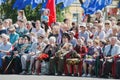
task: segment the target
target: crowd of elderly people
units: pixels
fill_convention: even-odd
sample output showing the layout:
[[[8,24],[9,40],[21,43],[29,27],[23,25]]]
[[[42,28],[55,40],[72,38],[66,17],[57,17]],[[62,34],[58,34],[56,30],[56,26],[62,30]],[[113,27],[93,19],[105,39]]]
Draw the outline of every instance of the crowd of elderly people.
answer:
[[[48,21],[44,20],[43,19],[40,23],[40,20],[32,21],[27,21],[27,20],[24,14],[24,11],[20,10],[18,13],[17,19],[16,23],[13,24],[11,19],[0,20],[0,69],[1,74],[10,74],[33,75],[31,74],[40,75],[38,74],[45,75],[60,75],[75,76],[90,77],[94,76],[99,77],[110,78],[108,77],[120,78],[120,40],[120,20],[118,20],[114,17],[111,16],[111,17],[106,20],[103,20],[102,13],[103,12],[99,11],[95,13],[95,17],[93,21],[88,23],[86,22],[81,22],[80,24],[76,24],[75,22],[70,23],[69,19],[65,18],[63,22],[56,22],[54,23],[50,26],[47,25]]]

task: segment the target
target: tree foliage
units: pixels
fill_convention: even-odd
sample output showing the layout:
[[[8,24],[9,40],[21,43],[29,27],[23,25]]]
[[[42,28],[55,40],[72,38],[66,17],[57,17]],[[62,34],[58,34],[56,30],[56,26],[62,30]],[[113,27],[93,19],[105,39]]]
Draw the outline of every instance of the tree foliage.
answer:
[[[7,0],[6,2],[1,5],[1,13],[2,11],[1,15],[3,19],[9,18],[13,19],[14,22],[16,19],[17,14],[17,10],[13,10],[12,7],[13,4],[15,0],[10,0],[12,1]]]
[[[13,9],[12,7],[15,2],[15,0],[8,0],[0,6],[0,10],[1,14],[0,15],[2,19],[5,19],[10,18],[14,21],[12,22],[16,22],[17,18],[17,9]],[[38,8],[32,9],[30,5],[29,5],[24,9],[27,20],[35,20],[33,21],[38,20],[40,20],[41,13],[40,12],[41,8],[41,4],[40,4],[36,7]],[[64,16],[65,18],[63,11],[66,10],[65,11],[69,8],[64,9],[64,10],[61,10],[60,7],[61,4],[59,4],[58,6],[57,4],[56,11],[57,17],[57,21],[61,22],[62,20],[63,22]]]
[[[62,4],[58,4],[56,8],[56,12],[57,16],[56,14],[57,20],[57,21],[62,22],[65,17],[64,12],[65,8],[64,10],[60,9],[60,8]]]

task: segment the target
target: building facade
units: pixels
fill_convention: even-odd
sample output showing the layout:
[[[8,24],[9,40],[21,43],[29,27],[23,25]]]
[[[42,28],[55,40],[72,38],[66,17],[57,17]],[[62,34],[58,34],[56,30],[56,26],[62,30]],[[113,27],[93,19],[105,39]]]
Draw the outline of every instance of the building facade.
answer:
[[[74,22],[79,23],[82,21],[83,17],[84,10],[83,10],[79,1],[80,0],[75,0],[75,1],[69,8],[69,12],[65,13],[65,17],[70,19],[70,22]],[[120,8],[118,8],[118,3],[119,5],[120,0],[113,0],[112,4],[106,7],[105,10],[103,8],[103,12],[108,14],[110,11],[111,15],[112,16],[116,16],[111,14],[116,14],[117,18],[119,18],[120,20]],[[110,15],[105,15],[108,16]],[[117,11],[116,12],[116,10],[117,10]]]

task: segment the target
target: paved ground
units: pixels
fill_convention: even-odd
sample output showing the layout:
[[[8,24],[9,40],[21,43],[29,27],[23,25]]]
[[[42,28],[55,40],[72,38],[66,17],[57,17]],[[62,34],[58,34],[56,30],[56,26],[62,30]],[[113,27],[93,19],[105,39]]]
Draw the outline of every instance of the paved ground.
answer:
[[[96,78],[92,78],[78,77],[74,77],[60,76],[51,76],[37,75],[0,75],[0,80],[110,80],[108,79]],[[114,79],[109,79],[112,80],[116,80]]]

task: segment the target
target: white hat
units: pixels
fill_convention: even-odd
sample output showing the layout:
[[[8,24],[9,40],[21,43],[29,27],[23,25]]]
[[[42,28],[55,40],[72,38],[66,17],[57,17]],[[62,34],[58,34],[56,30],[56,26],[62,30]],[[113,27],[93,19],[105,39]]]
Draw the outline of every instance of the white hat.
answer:
[[[9,36],[5,34],[0,35],[4,38],[9,39]]]
[[[85,27],[86,27],[86,22],[85,24],[84,22],[80,24],[80,26]]]
[[[10,32],[11,30],[15,30],[15,27],[14,26],[10,26],[9,28]]]
[[[37,33],[37,37],[41,37],[44,38],[45,36],[45,35],[41,33]]]

